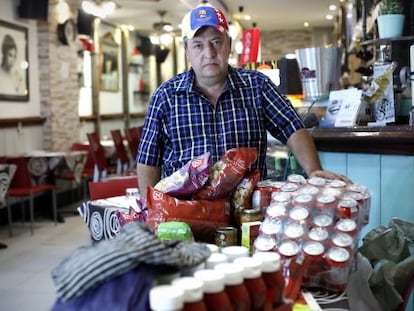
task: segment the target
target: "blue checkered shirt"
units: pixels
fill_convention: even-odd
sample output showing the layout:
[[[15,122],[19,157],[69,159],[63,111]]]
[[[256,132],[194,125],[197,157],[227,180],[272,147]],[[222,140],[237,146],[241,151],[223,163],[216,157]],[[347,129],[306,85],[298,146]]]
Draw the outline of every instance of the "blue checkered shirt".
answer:
[[[162,167],[162,177],[168,176],[183,166],[190,160],[206,152],[210,152],[212,164],[221,159],[226,150],[239,147],[256,147],[259,152],[259,157],[255,167],[260,167],[262,179],[266,176],[267,131],[282,143],[286,143],[291,134],[297,130],[304,127],[300,118],[286,97],[279,92],[276,85],[265,75],[257,71],[229,67],[229,71],[226,85],[215,106],[209,103],[209,101],[195,85],[194,73],[192,69],[180,74],[165,82],[154,92],[150,102],[142,134],[136,162],[148,165]]]

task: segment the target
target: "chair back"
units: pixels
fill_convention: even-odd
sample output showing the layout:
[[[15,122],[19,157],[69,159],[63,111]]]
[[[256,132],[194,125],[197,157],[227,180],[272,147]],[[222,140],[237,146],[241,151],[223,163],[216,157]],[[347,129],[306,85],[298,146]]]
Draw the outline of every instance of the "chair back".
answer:
[[[90,199],[93,200],[102,199],[110,197],[125,195],[126,188],[138,188],[138,182],[136,176],[132,176],[130,177],[125,177],[117,179],[113,179],[105,181],[89,182],[89,187]]]
[[[101,172],[107,170],[107,160],[105,156],[105,151],[102,145],[101,144],[99,135],[96,131],[91,133],[87,133],[87,137],[89,142],[90,148],[94,162],[97,166],[98,170]]]
[[[137,154],[139,144],[142,132],[143,125],[138,127],[132,127],[125,130],[125,135],[127,139],[132,158],[135,162]]]
[[[5,157],[0,157],[0,207],[2,207],[6,202],[6,195],[16,170],[16,165],[12,164],[7,164],[7,158]]]
[[[84,144],[80,143],[73,143],[71,147],[71,150],[74,151],[88,151],[88,154],[85,163],[83,172],[90,175],[93,175],[94,169],[94,161],[91,150],[89,145]]]
[[[16,165],[16,170],[10,184],[10,188],[24,188],[28,189],[32,188],[31,174],[28,168],[28,164],[26,158],[22,156],[20,157],[13,157],[7,158],[7,163]]]
[[[120,130],[118,129],[114,129],[116,130],[111,130],[111,135],[114,142],[114,144],[117,156],[122,165],[129,165],[129,158],[123,142],[123,138]]]

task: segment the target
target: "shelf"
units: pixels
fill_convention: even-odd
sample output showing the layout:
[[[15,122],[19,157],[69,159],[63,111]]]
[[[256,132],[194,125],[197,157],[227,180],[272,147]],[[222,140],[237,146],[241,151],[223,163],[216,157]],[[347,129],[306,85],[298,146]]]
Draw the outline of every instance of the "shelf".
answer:
[[[392,38],[378,39],[374,39],[368,40],[361,42],[361,45],[380,45],[389,44],[395,42],[404,43],[404,42],[408,43],[413,42],[414,44],[414,36],[404,36],[400,37]]]

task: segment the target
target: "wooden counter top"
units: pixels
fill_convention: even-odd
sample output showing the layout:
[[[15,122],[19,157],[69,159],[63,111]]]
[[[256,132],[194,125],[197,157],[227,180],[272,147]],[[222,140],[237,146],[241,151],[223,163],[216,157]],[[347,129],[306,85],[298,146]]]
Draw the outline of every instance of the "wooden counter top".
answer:
[[[316,146],[319,151],[362,153],[379,154],[410,155],[414,155],[414,127],[405,125],[403,126],[366,127],[332,128],[315,128],[309,131],[314,139]]]

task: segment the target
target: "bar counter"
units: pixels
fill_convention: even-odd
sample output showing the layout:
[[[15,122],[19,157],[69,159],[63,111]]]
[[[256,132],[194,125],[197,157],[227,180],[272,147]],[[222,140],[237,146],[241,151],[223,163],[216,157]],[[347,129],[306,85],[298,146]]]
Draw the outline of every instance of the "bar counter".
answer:
[[[405,155],[414,155],[414,127],[406,125],[392,126],[372,127],[362,126],[342,128],[315,128],[310,131],[313,137],[318,151],[357,153],[376,154]]]

